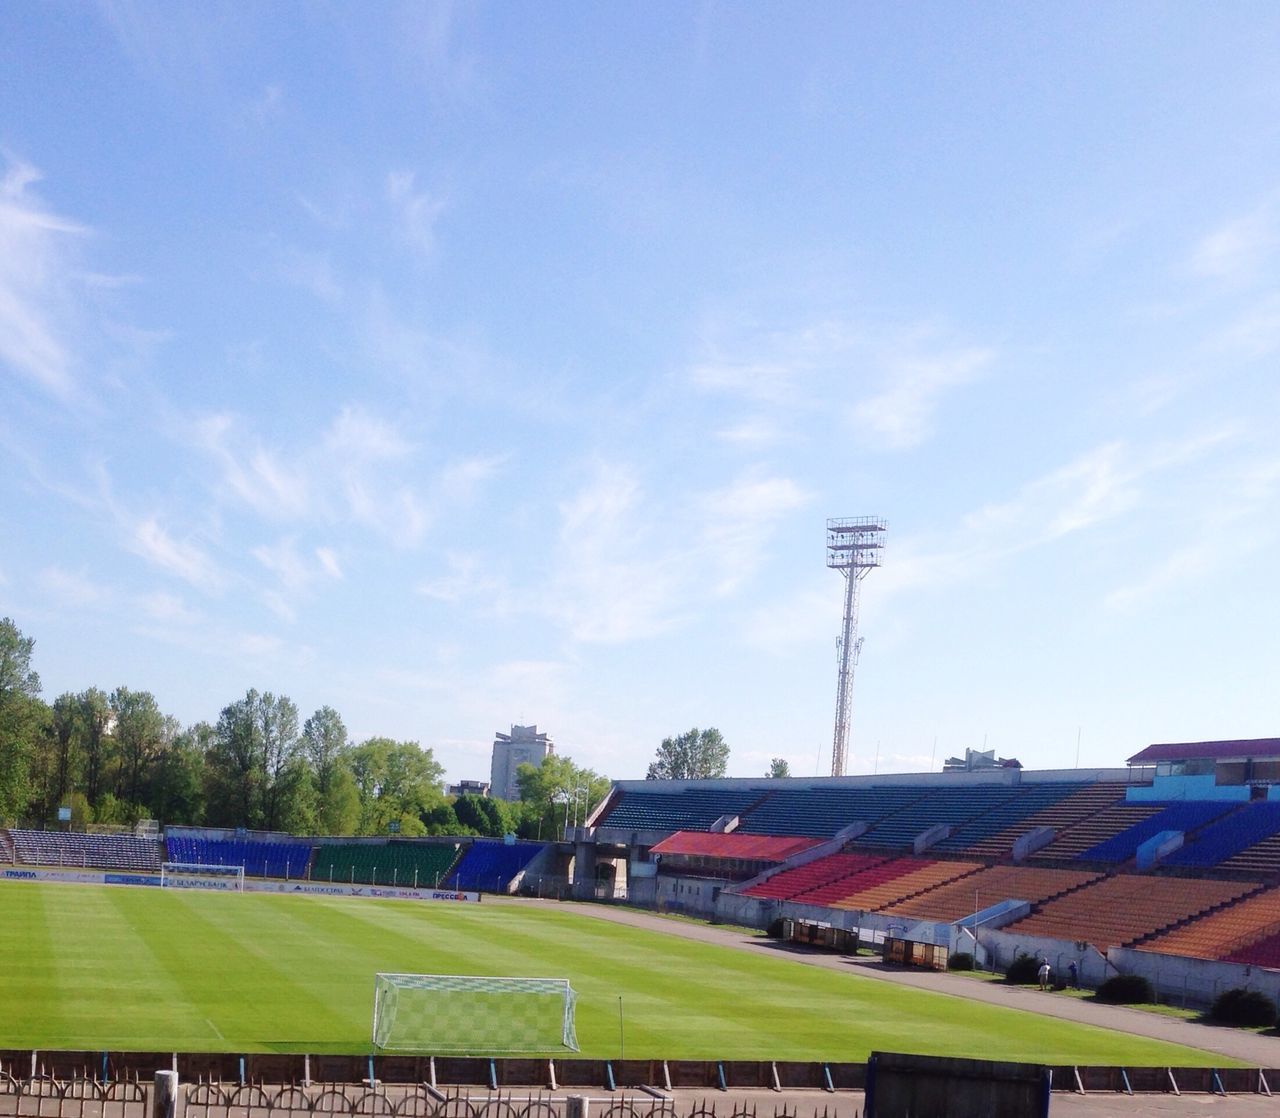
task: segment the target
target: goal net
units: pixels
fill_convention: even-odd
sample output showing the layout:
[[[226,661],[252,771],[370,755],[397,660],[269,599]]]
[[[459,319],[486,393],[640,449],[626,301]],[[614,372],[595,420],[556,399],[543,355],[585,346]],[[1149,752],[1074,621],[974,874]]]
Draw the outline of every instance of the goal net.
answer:
[[[180,888],[233,891],[243,892],[245,875],[243,866],[208,865],[195,863],[165,862],[161,868],[161,887]]]
[[[557,979],[378,973],[376,977],[373,1017],[373,1044],[383,1051],[490,1054],[578,1051],[574,1022],[575,994],[567,980]]]

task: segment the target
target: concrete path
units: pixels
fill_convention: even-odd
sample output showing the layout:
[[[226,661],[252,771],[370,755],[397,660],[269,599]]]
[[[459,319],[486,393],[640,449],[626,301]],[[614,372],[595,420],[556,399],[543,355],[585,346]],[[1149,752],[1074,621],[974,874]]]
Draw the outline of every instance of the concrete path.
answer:
[[[662,916],[651,912],[611,905],[574,903],[574,911],[595,918],[763,954],[782,955],[797,962],[950,995],[1023,1010],[1174,1043],[1222,1055],[1262,1068],[1280,1068],[1280,1039],[1236,1029],[1219,1028],[1136,1009],[1103,1005],[1067,996],[961,976],[957,974],[888,966],[872,956],[849,957],[783,944],[733,928]],[[556,906],[562,902],[510,898],[497,902]],[[1273,1085],[1279,1103],[1280,1085]]]

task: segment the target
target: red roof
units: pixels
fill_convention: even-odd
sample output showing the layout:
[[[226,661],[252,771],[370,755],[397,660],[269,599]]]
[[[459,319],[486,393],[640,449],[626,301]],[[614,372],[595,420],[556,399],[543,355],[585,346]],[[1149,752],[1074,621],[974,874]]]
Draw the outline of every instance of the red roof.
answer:
[[[824,840],[797,836],[772,836],[737,833],[712,833],[688,831],[678,831],[652,848],[653,853],[771,861],[783,861],[799,852],[820,844]]]
[[[1129,764],[1198,759],[1248,759],[1270,757],[1280,757],[1280,738],[1263,738],[1187,743],[1153,744],[1128,759]]]

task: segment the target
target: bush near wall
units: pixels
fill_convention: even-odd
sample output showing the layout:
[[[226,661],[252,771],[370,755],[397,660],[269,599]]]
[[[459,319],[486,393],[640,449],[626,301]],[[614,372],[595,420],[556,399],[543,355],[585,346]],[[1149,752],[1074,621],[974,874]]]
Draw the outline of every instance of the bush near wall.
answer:
[[[1273,1027],[1277,1021],[1276,1005],[1262,993],[1241,988],[1233,988],[1226,991],[1215,1000],[1210,1011],[1210,1019],[1223,1024],[1248,1027]]]
[[[1096,1000],[1110,1004],[1143,1004],[1155,1002],[1155,996],[1153,986],[1147,978],[1139,975],[1118,975],[1104,981],[1096,991]]]
[[[949,955],[948,962],[948,968],[952,970],[970,970],[974,969],[974,959],[972,953],[962,952]]]
[[[1011,963],[1005,975],[1005,982],[1013,984],[1038,984],[1038,972],[1040,965],[1040,959],[1020,952]]]

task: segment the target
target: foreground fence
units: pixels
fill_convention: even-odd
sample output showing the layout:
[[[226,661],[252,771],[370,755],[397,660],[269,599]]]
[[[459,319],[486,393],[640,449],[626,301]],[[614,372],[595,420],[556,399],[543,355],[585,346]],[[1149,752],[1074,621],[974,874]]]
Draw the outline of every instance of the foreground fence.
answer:
[[[88,1079],[60,1082],[50,1079],[17,1080],[0,1075],[0,1114],[8,1118],[345,1118],[860,1118],[860,1110],[852,1101],[800,1108],[780,1102],[777,1106],[733,1105],[703,1100],[678,1104],[670,1097],[625,1093],[602,1098],[544,1094],[522,1095],[506,1093],[477,1096],[464,1093],[445,1093],[425,1086],[392,1088],[328,1084],[277,1086],[200,1083],[179,1085],[176,1106],[169,1108],[157,1101],[155,1085],[141,1082],[103,1084]]]

